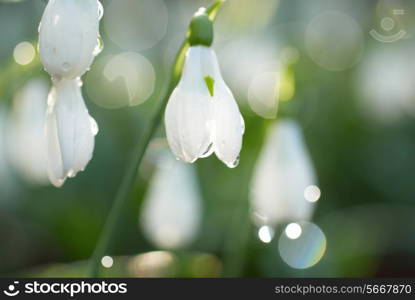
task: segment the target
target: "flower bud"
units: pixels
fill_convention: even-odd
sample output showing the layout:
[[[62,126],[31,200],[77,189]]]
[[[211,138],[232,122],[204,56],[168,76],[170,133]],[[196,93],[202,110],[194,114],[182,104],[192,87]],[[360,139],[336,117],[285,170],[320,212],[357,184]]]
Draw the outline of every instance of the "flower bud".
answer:
[[[46,70],[52,77],[65,78],[70,79],[82,76],[89,68],[93,60],[99,45],[99,21],[102,14],[102,6],[98,0],[50,0],[45,9],[39,28],[39,51],[41,60]]]
[[[200,45],[210,47],[213,42],[214,33],[213,28],[213,22],[211,21],[204,8],[202,8],[194,15],[189,26],[188,39],[190,46],[196,46]]]

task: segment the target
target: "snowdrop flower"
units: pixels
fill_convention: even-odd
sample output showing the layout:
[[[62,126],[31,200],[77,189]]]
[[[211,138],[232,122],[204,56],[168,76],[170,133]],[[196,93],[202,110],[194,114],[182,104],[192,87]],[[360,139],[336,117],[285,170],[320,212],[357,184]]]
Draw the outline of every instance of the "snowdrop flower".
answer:
[[[414,100],[415,92],[415,87],[413,80],[415,74],[414,67],[413,51],[412,47],[393,46],[370,51],[359,68],[356,78],[356,84],[359,95],[359,103],[361,110],[365,117],[388,124],[398,121],[405,116],[410,115],[415,115],[415,104]]]
[[[68,177],[73,177],[85,168],[92,156],[94,145],[94,138],[98,130],[96,123],[89,115],[81,93],[82,82],[80,78],[89,68],[100,49],[99,34],[99,21],[102,16],[102,6],[98,0],[49,0],[43,15],[39,29],[39,50],[42,63],[47,71],[52,77],[53,87],[50,93],[48,101],[46,128],[48,151],[48,172],[50,180],[55,186],[60,187]]]
[[[32,79],[14,96],[13,109],[10,118],[8,128],[9,133],[8,140],[9,151],[12,164],[28,182],[38,184],[44,184],[48,182],[46,163],[46,154],[47,150],[44,129],[44,123],[46,112],[46,103],[48,95],[48,85],[43,79]],[[28,145],[30,145],[30,151],[28,151]]]
[[[46,136],[48,148],[48,172],[51,182],[58,187],[62,185],[67,177],[74,177],[79,171],[83,171],[85,167],[92,157],[94,145],[94,138],[98,131],[97,125],[94,119],[90,116],[83,100],[79,86],[81,84],[79,80],[69,80],[63,79],[56,82],[49,95],[46,123]]]
[[[152,179],[148,190],[140,219],[143,231],[150,241],[157,246],[164,249],[174,249],[183,247],[189,244],[194,238],[198,230],[201,217],[201,200],[199,191],[196,180],[196,175],[193,166],[185,164],[168,155],[161,160]]]
[[[175,156],[182,161],[191,163],[202,157],[207,157],[213,153],[230,168],[237,167],[239,155],[242,145],[242,138],[244,131],[244,122],[233,95],[224,81],[221,74],[215,52],[211,47],[213,36],[212,23],[202,10],[194,17],[190,27],[189,41],[191,46],[186,55],[182,76],[180,81],[170,97],[165,114],[165,123],[167,138],[171,149]]]
[[[282,120],[271,127],[263,149],[259,157],[254,174],[251,189],[251,203],[255,219],[259,226],[266,225],[274,226],[283,222],[298,221],[302,221],[310,219],[313,209],[313,201],[318,200],[308,194],[315,192],[316,176],[311,161],[307,152],[299,126],[293,120]]]

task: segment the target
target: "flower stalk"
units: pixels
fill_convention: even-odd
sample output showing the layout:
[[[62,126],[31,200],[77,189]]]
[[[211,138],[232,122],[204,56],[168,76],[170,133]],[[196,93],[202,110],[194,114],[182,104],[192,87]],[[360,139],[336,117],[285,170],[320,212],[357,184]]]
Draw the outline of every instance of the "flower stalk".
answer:
[[[186,52],[190,46],[189,38],[192,34],[188,33],[179,50],[174,61],[173,66],[168,85],[164,93],[158,106],[141,137],[138,141],[133,155],[129,163],[114,201],[100,237],[90,262],[89,272],[88,277],[98,277],[99,273],[101,257],[108,254],[111,242],[117,231],[117,226],[119,222],[124,205],[128,198],[129,193],[133,186],[137,176],[138,170],[147,148],[153,136],[161,123],[164,111],[168,101],[173,91],[180,79]],[[205,11],[212,23],[216,18],[217,14],[221,6],[225,0],[217,0]]]

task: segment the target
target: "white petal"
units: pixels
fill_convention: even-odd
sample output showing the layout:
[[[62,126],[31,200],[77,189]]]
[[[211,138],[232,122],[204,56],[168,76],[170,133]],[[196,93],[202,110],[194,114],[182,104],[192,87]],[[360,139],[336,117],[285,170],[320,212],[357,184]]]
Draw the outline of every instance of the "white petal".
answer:
[[[42,184],[49,183],[46,170],[46,142],[44,132],[44,127],[46,108],[46,103],[48,95],[48,84],[44,81],[40,79],[32,79],[17,93],[13,100],[13,108],[9,125],[9,151],[13,165],[26,180],[31,183]],[[30,147],[30,151],[26,150]]]
[[[176,157],[186,162],[193,162],[198,158],[205,155],[212,142],[211,130],[212,126],[212,103],[207,89],[201,76],[201,60],[200,51],[191,48],[188,52],[181,80],[169,99],[165,115],[165,123],[167,138],[171,149]]]
[[[216,92],[214,103],[215,107],[214,114],[215,125],[214,138],[214,146],[217,157],[225,163],[228,167],[233,168],[237,166],[242,145],[242,139],[244,132],[244,121],[234,98],[231,92],[225,84],[221,84],[219,83],[216,88],[215,92]]]
[[[294,121],[282,120],[274,125],[270,130],[256,166],[251,187],[251,202],[256,216],[260,218],[263,223],[274,225],[284,222],[308,220],[311,216],[313,209],[313,204],[306,200],[304,196],[304,192],[306,188],[316,183],[316,178],[313,167],[305,146],[299,126]]]
[[[170,155],[162,159],[151,181],[149,189],[146,196],[140,220],[143,230],[149,240],[153,242],[156,246],[169,249],[174,248],[179,248],[185,246],[191,242],[197,233],[200,224],[202,203],[199,190],[197,185],[196,176],[193,166],[174,160]]]
[[[67,177],[74,177],[80,171],[84,170],[86,166],[92,157],[94,145],[94,138],[97,132],[97,127],[95,121],[92,121],[81,94],[79,79],[67,80],[54,81],[54,86],[49,96],[46,129],[46,133],[48,144],[48,171],[51,182],[57,186],[61,186]]]
[[[228,167],[233,168],[237,166],[239,161],[239,155],[242,145],[242,139],[245,128],[243,119],[236,102],[232,93],[224,81],[220,72],[217,58],[215,53],[211,48],[206,48],[205,52],[204,65],[203,71],[214,79],[213,99],[214,113],[213,117],[214,121],[213,139],[215,152],[218,158],[224,162]]]
[[[41,61],[47,72],[56,77],[72,78],[79,77],[89,69],[94,57],[94,52],[98,45],[100,10],[100,3],[96,0],[49,0],[44,12],[39,28],[39,49]]]

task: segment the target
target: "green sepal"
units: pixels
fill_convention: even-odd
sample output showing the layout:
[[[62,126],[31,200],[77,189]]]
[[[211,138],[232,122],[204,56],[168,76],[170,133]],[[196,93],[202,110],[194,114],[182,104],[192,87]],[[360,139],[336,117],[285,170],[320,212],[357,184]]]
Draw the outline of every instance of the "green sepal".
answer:
[[[205,9],[200,9],[193,17],[191,21],[189,26],[188,39],[190,46],[205,46],[209,47],[212,45],[214,36],[213,23],[207,14]]]

